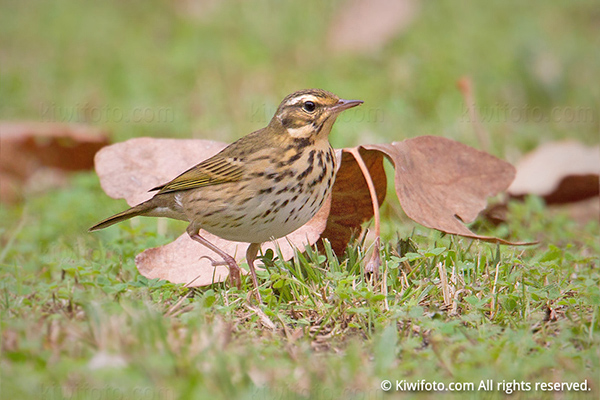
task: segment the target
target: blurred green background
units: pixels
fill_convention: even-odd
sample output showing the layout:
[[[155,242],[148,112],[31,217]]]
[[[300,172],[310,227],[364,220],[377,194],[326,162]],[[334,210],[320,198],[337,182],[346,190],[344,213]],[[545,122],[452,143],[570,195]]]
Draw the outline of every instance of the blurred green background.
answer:
[[[370,18],[351,1],[181,1],[2,1],[1,31],[0,119],[84,122],[110,130],[116,141],[139,136],[204,138],[231,141],[265,125],[283,96],[301,88],[321,87],[344,97],[365,100],[365,107],[339,120],[331,141],[337,147],[402,139],[425,134],[441,135],[477,145],[456,81],[466,75],[474,82],[476,106],[492,139],[494,153],[504,156],[508,148],[522,152],[550,139],[575,138],[591,143],[599,141],[598,105],[600,86],[596,84],[600,63],[600,9],[596,1],[462,1],[403,1],[404,8],[388,10],[403,15],[387,35],[373,34],[387,11]],[[359,36],[373,44],[352,50],[350,30],[362,30]]]

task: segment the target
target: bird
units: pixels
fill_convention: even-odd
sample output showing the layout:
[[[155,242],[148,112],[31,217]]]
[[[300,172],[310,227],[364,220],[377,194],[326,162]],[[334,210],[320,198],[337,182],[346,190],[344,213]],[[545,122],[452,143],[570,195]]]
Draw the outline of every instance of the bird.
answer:
[[[267,126],[240,138],[215,155],[190,168],[170,181],[149,191],[156,192],[152,198],[104,220],[89,228],[90,233],[136,216],[166,217],[189,222],[186,231],[191,239],[203,245],[221,257],[223,261],[210,260],[213,265],[228,265],[229,279],[236,287],[241,288],[240,269],[234,258],[200,235],[201,228],[225,240],[250,243],[246,255],[256,298],[261,303],[258,282],[254,265],[261,244],[286,236],[308,222],[319,210],[331,193],[338,164],[337,158],[328,138],[334,123],[342,111],[361,105],[363,100],[345,100],[330,92],[320,89],[305,89],[294,92],[284,98]]]

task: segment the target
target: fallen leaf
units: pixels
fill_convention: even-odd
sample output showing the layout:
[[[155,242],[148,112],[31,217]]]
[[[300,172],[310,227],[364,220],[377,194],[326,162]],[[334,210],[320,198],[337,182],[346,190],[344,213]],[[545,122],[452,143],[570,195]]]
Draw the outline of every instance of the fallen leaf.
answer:
[[[560,211],[561,212],[566,212],[572,220],[582,226],[593,220],[600,221],[600,198],[589,198],[589,199],[578,201],[573,203],[551,206],[549,210],[551,218]]]
[[[416,0],[353,0],[341,3],[341,9],[332,22],[328,33],[328,45],[334,51],[345,51],[363,53],[373,52],[381,48],[390,40],[406,29],[415,18],[418,13],[419,5]]]
[[[44,176],[52,175],[52,179],[59,182],[66,171],[73,171],[91,169],[94,165],[93,159],[96,152],[109,143],[108,136],[104,131],[86,125],[74,124],[27,122],[1,122],[0,127],[0,201],[5,202],[15,202],[23,196],[23,189],[34,175],[42,170]]]
[[[511,244],[526,244],[508,242],[498,238],[479,235],[466,228],[465,223],[473,222],[480,212],[486,206],[488,197],[494,196],[507,188],[514,178],[515,170],[512,165],[493,156],[455,141],[441,137],[423,136],[389,144],[381,144],[361,145],[368,150],[378,150],[386,154],[395,167],[395,180],[396,190],[402,207],[407,216],[422,225],[448,233],[493,242]]]
[[[215,17],[215,14],[223,3],[218,0],[205,0],[201,1],[189,0],[180,0],[176,1],[170,2],[176,12],[183,18],[199,22],[199,23],[209,21]]]
[[[153,188],[169,181],[182,172],[217,153],[228,145],[221,142],[202,140],[135,138],[103,148],[96,155],[95,159],[96,169],[102,188],[112,198],[124,198],[130,206],[134,206],[154,196],[155,192],[148,192]]]
[[[373,211],[370,194],[364,177],[354,157],[346,151],[342,151],[341,163],[337,173],[332,193],[331,209],[325,230],[321,236],[329,240],[335,253],[341,255],[344,251],[353,234],[360,232],[362,224],[373,217]],[[368,168],[376,190],[379,204],[382,204],[386,197],[387,181],[383,165],[383,154],[379,151],[375,151],[359,148],[360,153]]]
[[[555,204],[571,202],[582,200],[599,195],[600,189],[599,181],[600,173],[600,146],[590,147],[574,141],[563,141],[544,144],[525,156],[517,165],[517,172],[516,177],[508,190],[509,194],[515,197],[521,197],[528,194],[538,195],[544,198],[547,204]]]

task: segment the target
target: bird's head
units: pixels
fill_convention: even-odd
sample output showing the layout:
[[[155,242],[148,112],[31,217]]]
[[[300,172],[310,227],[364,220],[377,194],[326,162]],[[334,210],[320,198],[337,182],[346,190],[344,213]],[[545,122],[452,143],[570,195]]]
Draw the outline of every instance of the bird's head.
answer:
[[[334,94],[324,90],[318,89],[306,89],[288,95],[280,104],[270,124],[271,127],[288,134],[294,138],[313,138],[322,137],[327,138],[338,115],[343,111],[359,105],[364,102],[360,100],[347,100],[341,99]]]

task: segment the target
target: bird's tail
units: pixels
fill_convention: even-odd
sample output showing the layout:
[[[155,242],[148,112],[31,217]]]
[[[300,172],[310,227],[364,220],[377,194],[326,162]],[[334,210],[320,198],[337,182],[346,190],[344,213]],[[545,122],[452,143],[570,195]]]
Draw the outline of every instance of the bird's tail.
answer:
[[[154,204],[151,204],[152,200],[147,201],[122,212],[114,215],[96,224],[87,230],[90,232],[98,230],[103,229],[112,225],[131,218],[137,216],[146,215],[155,208]]]

